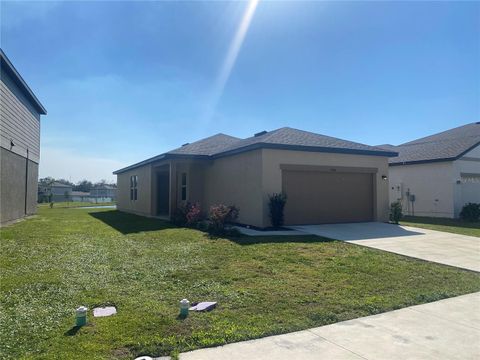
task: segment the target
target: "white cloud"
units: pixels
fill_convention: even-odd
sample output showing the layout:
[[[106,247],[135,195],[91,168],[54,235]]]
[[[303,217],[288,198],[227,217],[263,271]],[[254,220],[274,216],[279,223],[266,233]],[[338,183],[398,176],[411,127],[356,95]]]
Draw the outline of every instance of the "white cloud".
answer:
[[[92,181],[97,181],[104,179],[111,181],[116,181],[116,176],[111,173],[127,165],[123,163],[112,159],[105,158],[91,157],[79,155],[72,152],[60,149],[43,147],[41,153],[39,176],[44,177],[50,176],[54,178],[63,178],[75,182],[85,179]]]

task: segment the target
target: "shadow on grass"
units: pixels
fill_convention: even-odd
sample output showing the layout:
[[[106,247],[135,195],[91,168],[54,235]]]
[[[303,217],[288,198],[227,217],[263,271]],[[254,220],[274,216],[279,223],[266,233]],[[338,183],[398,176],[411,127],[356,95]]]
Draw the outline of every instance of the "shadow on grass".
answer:
[[[158,219],[149,218],[132,214],[124,213],[117,210],[110,211],[90,212],[89,215],[103,222],[107,225],[115,229],[123,234],[128,234],[151,231],[163,230],[176,227],[174,225],[166,221]]]
[[[75,336],[81,328],[81,326],[74,326],[63,334],[66,336]]]
[[[279,244],[296,243],[303,243],[307,244],[312,243],[320,243],[338,241],[331,239],[313,235],[299,235],[265,236],[248,236],[244,235],[236,236],[219,236],[206,233],[205,236],[212,240],[222,239],[226,239],[239,245],[271,244],[275,243]]]
[[[480,228],[480,222],[476,221],[472,222],[464,221],[459,219],[443,218],[428,217],[414,216],[404,216],[401,221],[402,222],[415,223],[424,224],[437,225],[452,226],[464,228],[471,228],[476,229]]]

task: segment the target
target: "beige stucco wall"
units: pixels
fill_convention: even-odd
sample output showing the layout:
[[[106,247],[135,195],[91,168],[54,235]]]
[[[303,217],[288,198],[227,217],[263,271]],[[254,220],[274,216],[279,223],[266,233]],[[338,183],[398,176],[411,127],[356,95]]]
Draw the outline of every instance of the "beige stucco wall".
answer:
[[[121,211],[130,212],[141,215],[148,216],[152,215],[152,175],[152,165],[147,165],[117,175],[117,209]],[[137,196],[137,201],[130,201],[130,176],[134,175],[138,175]]]
[[[255,150],[235,155],[216,159],[205,167],[204,186],[203,206],[206,210],[212,205],[217,204],[234,205],[238,207],[240,211],[238,222],[258,226],[263,226],[262,181],[261,183],[262,150]]]
[[[454,214],[456,218],[465,204],[469,202],[480,203],[480,146],[477,146],[459,159],[453,162],[453,176],[455,180],[454,193]],[[473,176],[469,176],[469,181],[466,181],[462,174],[476,174],[476,179],[472,181]]]
[[[376,221],[387,221],[389,211],[388,188],[388,180],[381,180],[381,175],[388,175],[388,160],[386,157],[358,155],[331,153],[307,152],[284,150],[262,149],[262,156],[263,167],[261,176],[262,180],[262,226],[270,226],[270,222],[268,208],[268,194],[277,193],[282,191],[282,177],[280,165],[304,165],[340,167],[375,168],[379,170],[374,174],[375,192],[374,209]]]
[[[205,214],[213,204],[236,205],[240,210],[238,222],[260,227],[266,227],[271,226],[268,211],[268,195],[273,193],[282,191],[282,178],[281,165],[306,165],[379,169],[373,174],[375,183],[374,206],[375,219],[379,221],[388,221],[388,181],[382,180],[380,176],[388,174],[387,158],[375,156],[300,152],[298,151],[261,149],[208,161],[177,161],[172,163],[171,167],[174,171],[172,178],[177,190],[171,193],[173,203],[177,206],[181,205],[181,173],[187,173],[187,201],[194,202],[199,202]],[[119,210],[150,216],[156,215],[156,172],[163,163],[157,163],[144,166],[118,175],[118,198],[117,206]],[[138,201],[130,201],[130,175],[138,175]]]
[[[170,163],[170,161],[162,161],[155,163],[146,165],[117,175],[117,208],[121,211],[130,212],[146,216],[157,216],[157,172],[173,170],[170,180],[176,183],[176,187],[171,188],[170,196],[176,208],[187,201],[193,202],[199,202],[203,208],[204,200],[204,174],[206,166],[205,162],[185,161],[179,161]],[[138,201],[130,201],[130,176],[138,175]],[[187,173],[187,200],[182,202],[181,198],[181,173]]]
[[[398,197],[396,192],[392,188],[400,183],[403,190],[402,198],[401,200],[403,208],[405,214],[412,214],[411,204],[407,200],[406,193],[409,189],[411,194],[415,194],[414,211],[415,215],[420,216],[449,217],[454,217],[454,188],[456,180],[453,171],[452,161],[448,162],[436,162],[432,163],[391,166],[389,170],[390,182],[390,201],[395,201]]]
[[[177,172],[176,181],[177,186],[176,189],[176,202],[177,206],[180,206],[187,201],[193,203],[197,202],[203,205],[204,201],[205,170],[208,167],[206,162],[202,161],[185,161],[175,163],[176,174]],[[181,187],[182,173],[187,173],[187,196],[186,201],[181,201],[181,194],[182,192]]]

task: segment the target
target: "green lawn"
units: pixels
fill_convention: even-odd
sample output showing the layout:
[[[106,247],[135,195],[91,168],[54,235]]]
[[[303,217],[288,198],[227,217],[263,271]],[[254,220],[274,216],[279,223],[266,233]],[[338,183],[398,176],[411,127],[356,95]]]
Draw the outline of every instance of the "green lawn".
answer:
[[[472,292],[480,290],[480,274],[337,241],[330,241],[314,236],[213,239],[198,231],[171,227],[168,223],[103,209],[58,209],[40,208],[38,216],[0,230],[1,239],[0,266],[0,358],[89,359],[132,358],[140,354],[161,355],[303,329]],[[116,316],[96,319],[89,313],[89,325],[78,330],[74,328],[74,309],[80,305],[89,306],[114,305],[119,309]],[[178,301],[185,297],[193,301],[218,300],[218,308],[208,313],[194,313],[184,321],[178,318]]]
[[[406,216],[400,221],[401,225],[405,225],[440,231],[448,232],[465,235],[480,237],[480,222],[470,222],[464,221],[457,219],[441,218],[427,217],[420,217]]]

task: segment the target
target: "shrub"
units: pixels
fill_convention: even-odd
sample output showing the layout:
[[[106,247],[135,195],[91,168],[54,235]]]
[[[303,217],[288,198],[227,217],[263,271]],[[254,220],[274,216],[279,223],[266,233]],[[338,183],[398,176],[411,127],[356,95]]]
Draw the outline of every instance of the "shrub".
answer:
[[[187,202],[187,203],[177,208],[174,213],[173,219],[172,221],[178,226],[185,226],[192,227],[196,226],[201,219],[201,210],[200,206],[198,202],[194,203]]]
[[[390,208],[390,221],[396,224],[398,224],[403,215],[402,212],[402,206],[400,202],[398,201],[391,203]]]
[[[277,228],[282,226],[284,222],[284,209],[286,202],[287,198],[285,194],[281,193],[274,193],[271,195],[269,195],[269,206],[270,216],[271,222],[273,227]]]
[[[172,221],[175,225],[180,226],[182,227],[186,225],[187,221],[186,215],[187,213],[187,209],[186,205],[182,205],[182,206],[177,207],[174,212],[172,219]]]
[[[187,203],[186,209],[187,207],[186,216],[186,225],[189,226],[196,226],[199,222],[201,219],[201,210],[200,205],[197,201],[196,203],[191,203],[193,204]]]
[[[225,224],[233,222],[238,218],[239,213],[239,209],[234,206],[228,206],[221,204],[218,205],[214,205],[210,207],[209,214],[210,225],[209,228],[210,231],[216,234],[225,234]]]
[[[479,221],[480,219],[480,204],[476,203],[469,203],[464,205],[459,215],[462,220],[469,221]]]
[[[207,220],[201,219],[203,220],[198,221],[196,225],[196,228],[201,231],[207,232],[209,229],[210,228],[209,223]]]

